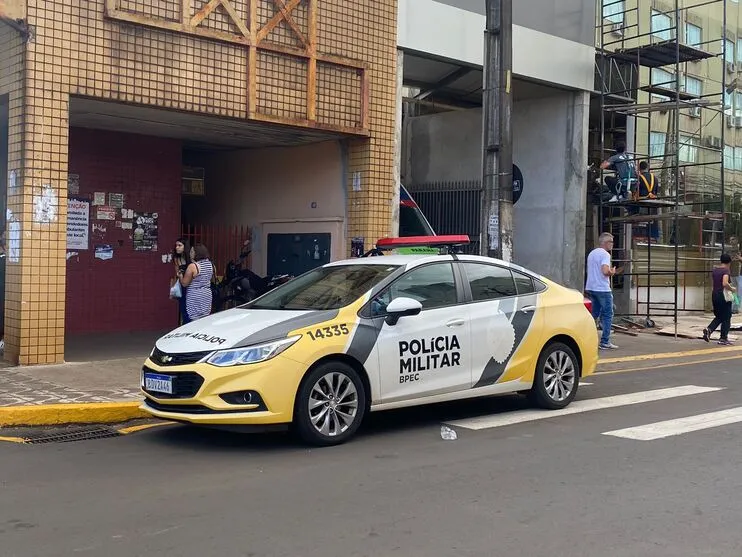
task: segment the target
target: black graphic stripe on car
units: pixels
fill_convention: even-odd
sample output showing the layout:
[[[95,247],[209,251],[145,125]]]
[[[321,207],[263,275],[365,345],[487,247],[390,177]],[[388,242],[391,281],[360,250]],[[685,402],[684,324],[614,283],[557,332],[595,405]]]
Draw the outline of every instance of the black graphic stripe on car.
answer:
[[[512,350],[505,361],[502,363],[497,362],[494,358],[490,359],[485,367],[481,376],[473,388],[477,388],[494,385],[503,375],[510,361],[520,345],[528,330],[533,319],[534,312],[526,312],[520,311],[523,307],[534,306],[537,301],[537,296],[532,295],[518,298],[515,307],[503,308],[504,311],[509,319],[514,311],[516,312],[511,321],[515,334],[515,339]]]
[[[308,327],[336,319],[340,310],[324,310],[322,311],[314,311],[298,317],[295,317],[267,327],[243,339],[234,345],[234,348],[238,348],[255,345],[287,337],[291,331]]]

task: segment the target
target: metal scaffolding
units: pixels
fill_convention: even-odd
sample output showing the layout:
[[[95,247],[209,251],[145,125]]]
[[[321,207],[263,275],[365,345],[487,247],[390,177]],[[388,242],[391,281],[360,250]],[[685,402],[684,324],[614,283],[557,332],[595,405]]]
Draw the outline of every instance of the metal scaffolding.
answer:
[[[725,205],[725,128],[738,122],[729,113],[726,99],[738,83],[731,81],[726,47],[727,15],[726,0],[685,1],[669,0],[663,5],[674,7],[662,12],[652,0],[602,0],[598,3],[596,37],[596,90],[591,109],[592,192],[588,201],[588,241],[594,245],[600,232],[609,231],[615,236],[614,262],[625,271],[613,278],[618,316],[644,318],[643,326],[654,327],[653,317],[672,316],[676,335],[679,312],[705,310],[689,306],[687,298],[690,287],[696,299],[708,300],[708,271],[725,246],[725,221],[739,216],[728,212]],[[611,171],[600,169],[600,163],[613,155],[616,141],[625,141],[638,169],[640,159],[646,161],[659,180],[660,189],[656,198],[611,202],[605,190],[605,175]],[[710,13],[715,25],[693,25],[700,22],[699,12]],[[705,36],[701,37],[694,30],[703,28]]]

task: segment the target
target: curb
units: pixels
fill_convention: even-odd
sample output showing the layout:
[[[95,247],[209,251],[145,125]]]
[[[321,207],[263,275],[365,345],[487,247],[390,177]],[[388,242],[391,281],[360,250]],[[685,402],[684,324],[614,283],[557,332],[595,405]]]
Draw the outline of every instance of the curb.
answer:
[[[140,409],[141,402],[127,402],[82,403],[72,404],[52,404],[0,407],[0,427],[34,426],[80,424],[101,423],[117,423],[142,418],[151,418],[152,416]]]

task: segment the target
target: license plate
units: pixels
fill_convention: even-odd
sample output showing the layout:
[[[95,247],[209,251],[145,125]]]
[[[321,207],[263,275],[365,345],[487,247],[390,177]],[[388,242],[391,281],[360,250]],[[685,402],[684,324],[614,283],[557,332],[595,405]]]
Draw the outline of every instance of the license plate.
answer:
[[[145,373],[144,378],[145,390],[155,392],[167,394],[173,394],[173,381],[171,376],[149,373]]]

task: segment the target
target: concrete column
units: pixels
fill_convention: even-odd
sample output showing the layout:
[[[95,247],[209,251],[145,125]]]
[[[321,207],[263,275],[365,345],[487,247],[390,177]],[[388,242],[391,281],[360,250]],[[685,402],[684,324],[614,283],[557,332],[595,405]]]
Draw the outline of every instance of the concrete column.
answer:
[[[566,285],[580,290],[584,288],[585,256],[584,250],[586,234],[587,174],[590,96],[588,92],[573,92],[570,96],[567,112],[566,161],[564,176],[565,180],[564,201],[564,246],[562,264],[562,280]]]
[[[0,94],[7,93],[9,101],[8,184],[6,238],[5,340],[5,361],[25,365],[63,362],[65,305],[67,164],[68,150],[68,94],[60,91],[58,76],[54,74],[58,64],[38,52],[39,44],[32,41],[24,45],[16,31],[10,33],[4,27],[0,32],[0,51],[10,71],[0,71],[0,75],[7,76],[0,85]],[[38,63],[43,57],[45,64]]]

